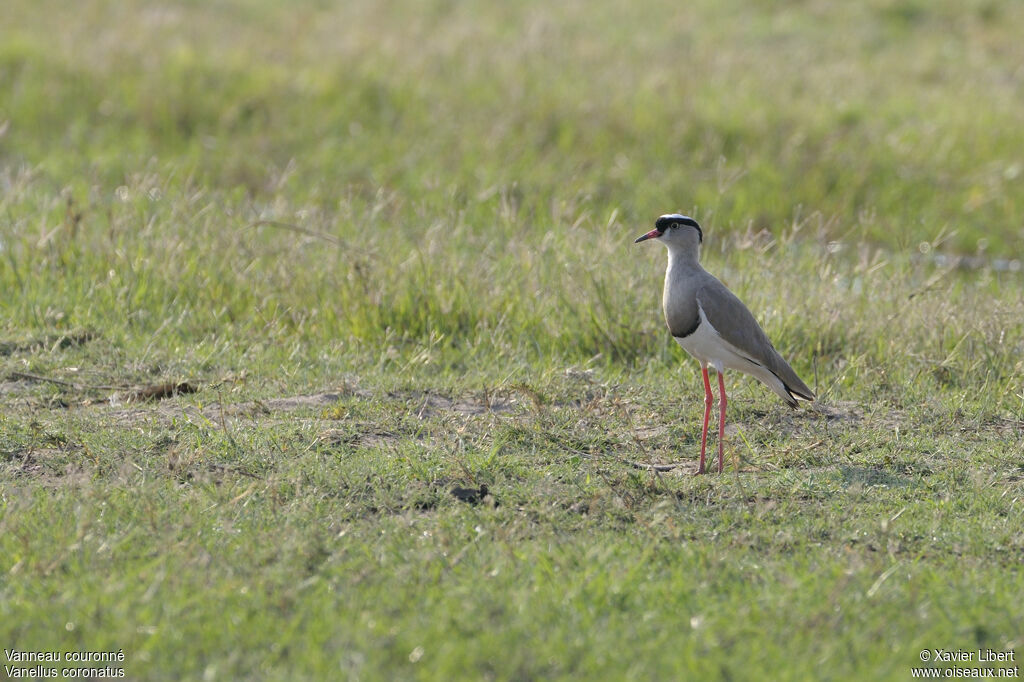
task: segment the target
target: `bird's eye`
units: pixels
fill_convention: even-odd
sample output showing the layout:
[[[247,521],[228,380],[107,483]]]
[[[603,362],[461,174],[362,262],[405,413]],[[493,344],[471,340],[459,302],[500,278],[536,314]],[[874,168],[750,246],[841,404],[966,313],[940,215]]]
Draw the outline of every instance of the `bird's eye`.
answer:
[[[677,228],[679,227],[679,223],[675,222],[674,222],[669,226],[672,228]]]

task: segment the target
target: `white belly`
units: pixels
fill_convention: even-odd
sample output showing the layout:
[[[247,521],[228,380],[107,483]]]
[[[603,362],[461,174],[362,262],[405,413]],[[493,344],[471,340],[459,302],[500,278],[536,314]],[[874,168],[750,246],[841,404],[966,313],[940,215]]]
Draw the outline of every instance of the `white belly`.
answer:
[[[725,368],[747,371],[752,364],[735,352],[729,344],[723,340],[707,322],[703,321],[694,332],[685,338],[675,338],[680,346],[700,362],[702,366],[710,366],[719,371]]]
[[[702,367],[711,366],[720,374],[726,368],[740,371],[753,376],[762,382],[788,402],[792,400],[781,381],[768,369],[748,359],[737,349],[720,336],[707,319],[702,309],[698,306],[700,323],[693,333],[684,338],[675,338],[680,346],[699,361]]]
[[[756,365],[743,357],[739,351],[721,337],[707,319],[702,309],[698,308],[700,322],[695,331],[684,338],[675,338],[681,347],[698,360],[702,366],[709,365],[720,371],[724,368],[728,368],[748,372]]]

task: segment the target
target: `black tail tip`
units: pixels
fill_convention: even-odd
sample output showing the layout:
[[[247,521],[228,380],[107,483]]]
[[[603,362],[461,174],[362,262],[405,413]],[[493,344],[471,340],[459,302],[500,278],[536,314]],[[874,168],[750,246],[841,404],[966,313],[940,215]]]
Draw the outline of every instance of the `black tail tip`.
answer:
[[[815,400],[815,396],[811,393],[796,392],[788,386],[786,386],[786,390],[789,395],[789,399],[787,403],[791,408],[796,409],[798,406],[798,400],[803,400],[808,402],[812,402]]]

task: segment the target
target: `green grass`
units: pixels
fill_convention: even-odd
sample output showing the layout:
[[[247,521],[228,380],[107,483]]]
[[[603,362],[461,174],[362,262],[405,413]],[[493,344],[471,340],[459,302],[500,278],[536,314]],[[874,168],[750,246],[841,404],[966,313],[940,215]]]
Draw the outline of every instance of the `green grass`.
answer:
[[[909,679],[922,649],[1019,651],[1024,641],[1024,388],[1024,274],[1021,269],[1024,100],[1018,77],[1024,7],[1012,2],[650,3],[629,10],[614,3],[234,2],[165,4],[7,0],[0,35],[0,641],[7,650],[124,651],[128,679]],[[693,213],[706,228],[705,264],[754,309],[776,345],[820,396],[818,409],[793,413],[752,380],[731,375],[726,475],[694,477],[703,404],[698,366],[669,340],[658,310],[665,253],[631,243],[660,212]],[[200,390],[152,403],[129,401],[131,387],[186,381]],[[657,475],[629,463],[682,462],[682,468]],[[450,491],[483,486],[487,497],[465,502]]]

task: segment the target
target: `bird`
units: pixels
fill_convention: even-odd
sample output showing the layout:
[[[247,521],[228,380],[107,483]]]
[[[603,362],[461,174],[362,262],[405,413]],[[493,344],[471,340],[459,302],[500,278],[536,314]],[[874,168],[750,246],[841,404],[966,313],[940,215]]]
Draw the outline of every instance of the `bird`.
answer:
[[[761,381],[791,407],[796,408],[799,401],[814,401],[815,395],[776,350],[754,316],[738,297],[699,264],[704,231],[695,219],[685,215],[674,213],[662,215],[656,220],[654,229],[635,239],[634,244],[650,240],[660,241],[668,249],[668,262],[662,298],[663,311],[669,331],[678,344],[700,363],[705,391],[705,407],[698,474],[705,474],[705,455],[710,416],[714,399],[709,378],[709,365],[717,372],[719,390],[718,473],[723,472],[724,434],[727,400],[723,375],[725,369],[739,370]]]

